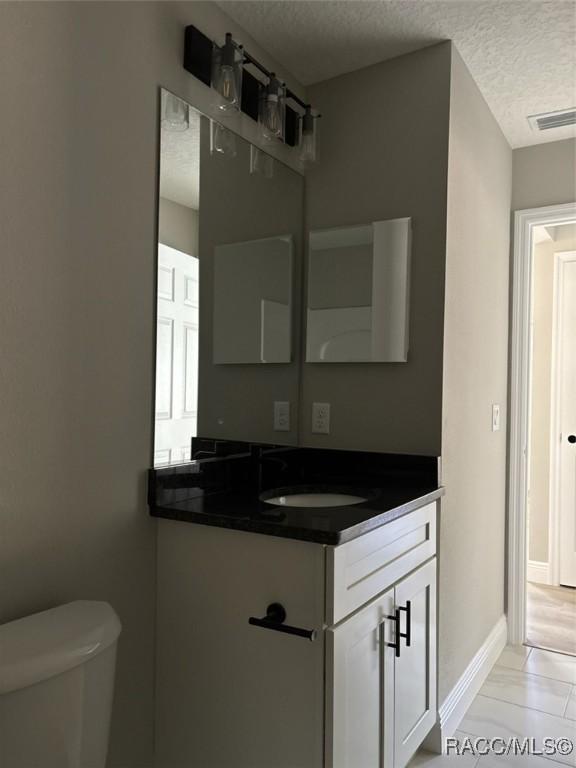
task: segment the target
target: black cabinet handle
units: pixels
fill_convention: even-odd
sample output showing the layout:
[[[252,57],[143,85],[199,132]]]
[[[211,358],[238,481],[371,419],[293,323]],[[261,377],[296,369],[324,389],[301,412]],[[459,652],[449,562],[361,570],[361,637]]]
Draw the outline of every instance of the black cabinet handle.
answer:
[[[569,435],[567,439],[569,443],[576,443],[576,435],[572,434],[570,435]]]
[[[395,655],[398,659],[400,656],[400,643],[401,639],[400,626],[400,609],[396,608],[394,616],[390,615],[386,616],[386,618],[394,622],[395,626],[394,630],[394,634],[395,642],[389,643],[388,641],[387,645],[395,649]]]
[[[404,633],[400,632],[399,635],[401,638],[405,638],[407,647],[410,647],[411,643],[411,601],[407,599],[405,607],[400,607],[398,611],[402,611],[406,612],[406,632]]]
[[[283,606],[278,603],[272,603],[267,607],[266,616],[262,618],[251,617],[247,620],[249,624],[255,626],[301,637],[314,641],[317,635],[316,630],[309,630],[284,624],[286,617],[286,612]]]

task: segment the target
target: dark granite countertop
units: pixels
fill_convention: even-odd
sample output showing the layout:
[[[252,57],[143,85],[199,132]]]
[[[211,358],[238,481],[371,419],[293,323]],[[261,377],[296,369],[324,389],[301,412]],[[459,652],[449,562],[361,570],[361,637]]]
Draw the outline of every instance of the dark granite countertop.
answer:
[[[388,454],[375,454],[307,449],[277,449],[228,457],[222,461],[208,460],[151,471],[149,495],[150,513],[156,517],[221,527],[332,545],[341,544],[364,534],[441,497],[445,491],[437,483],[436,459],[429,457],[400,457]],[[259,500],[262,493],[269,497],[276,491],[285,493],[306,492],[312,489],[369,496],[368,501],[348,506],[316,508],[277,506]],[[263,478],[262,467],[267,469]]]
[[[249,495],[227,493],[199,496],[165,506],[153,506],[150,513],[156,517],[203,524],[333,545],[341,544],[366,533],[439,498],[444,492],[443,488],[421,487],[389,486],[375,491],[375,498],[365,502],[348,506],[316,508],[273,506]],[[292,488],[292,492],[302,490],[297,486]],[[344,492],[351,489],[335,489]],[[363,489],[356,489],[361,495]]]

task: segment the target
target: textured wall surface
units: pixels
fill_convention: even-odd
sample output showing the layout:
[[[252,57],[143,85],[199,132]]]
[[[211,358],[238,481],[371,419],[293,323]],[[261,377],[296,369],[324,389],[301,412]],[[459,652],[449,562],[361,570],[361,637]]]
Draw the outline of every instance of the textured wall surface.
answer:
[[[504,611],[505,506],[509,218],[511,183],[511,150],[459,55],[454,48],[452,63],[448,197],[442,436],[443,480],[447,492],[442,502],[441,538],[439,658],[440,702],[448,694]],[[501,404],[501,427],[499,432],[491,432],[491,404]]]
[[[310,99],[322,112],[321,162],[307,175],[307,225],[310,230],[366,223],[391,218],[412,216],[412,250],[409,351],[407,363],[353,364],[304,364],[301,379],[301,441],[304,445],[365,450],[409,452],[436,455],[440,454],[443,316],[450,63],[450,44],[442,44],[322,83],[310,89]],[[314,401],[331,403],[331,432],[329,436],[311,434],[311,408]],[[409,126],[405,115],[412,115]]]
[[[147,516],[145,473],[152,456],[154,286],[156,241],[159,84],[197,103],[210,92],[181,68],[183,25],[194,22],[209,34],[222,37],[227,29],[251,41],[215,7],[201,3],[15,3],[0,3],[0,72],[2,184],[0,190],[2,261],[0,287],[0,409],[3,415],[0,436],[0,623],[77,598],[108,600],[122,619],[109,765],[115,768],[145,768],[150,765],[153,740],[155,573],[155,523]],[[253,43],[254,55],[275,66]]]
[[[512,211],[576,201],[576,138],[539,146],[532,146],[514,150],[513,155],[513,178]]]

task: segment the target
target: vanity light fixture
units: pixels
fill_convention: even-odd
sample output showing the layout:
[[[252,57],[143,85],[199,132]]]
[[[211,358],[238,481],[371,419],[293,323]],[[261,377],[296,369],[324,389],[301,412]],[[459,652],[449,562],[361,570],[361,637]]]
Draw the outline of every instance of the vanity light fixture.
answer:
[[[217,105],[224,112],[236,111],[240,110],[241,104],[244,55],[242,46],[235,42],[230,33],[226,33],[225,43],[221,48],[215,45],[213,49],[213,59],[212,84],[214,88],[221,97]]]
[[[268,141],[281,141],[289,147],[296,147],[300,144],[300,152],[306,164],[317,156],[315,122],[319,115],[263,65],[227,33],[223,45],[215,43],[192,24],[185,28],[184,68],[193,75],[218,93],[218,106],[224,113],[239,110],[252,119],[260,123],[262,135]]]
[[[162,116],[162,126],[167,130],[174,132],[185,132],[189,127],[189,109],[188,104],[180,99],[176,96],[166,91],[163,93]]]

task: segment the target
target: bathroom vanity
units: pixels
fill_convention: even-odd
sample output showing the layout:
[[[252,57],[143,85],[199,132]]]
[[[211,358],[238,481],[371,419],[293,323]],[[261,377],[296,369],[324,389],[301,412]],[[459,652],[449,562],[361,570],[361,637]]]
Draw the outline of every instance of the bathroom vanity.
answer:
[[[149,506],[158,523],[156,734],[157,768],[403,768],[436,721],[436,574],[439,483],[436,457],[328,449],[335,446],[367,444],[397,448],[403,437],[393,418],[378,423],[380,400],[357,423],[345,417],[348,406],[367,397],[353,366],[379,366],[398,382],[411,364],[409,339],[411,240],[420,223],[410,217],[352,222],[326,221],[326,228],[306,233],[304,221],[304,178],[295,169],[234,133],[234,121],[221,124],[164,90],[161,99],[154,469],[150,471]],[[301,401],[303,366],[316,366],[313,400]]]
[[[195,766],[211,768],[403,768],[424,739],[436,720],[436,574],[438,501],[442,493],[435,478],[434,459],[322,450],[260,448],[244,455],[153,471],[150,480],[151,511],[159,518],[158,593],[157,766]],[[292,492],[333,488],[337,476],[337,488],[369,498],[350,506],[312,508],[269,505],[263,499],[273,494],[289,497]]]

